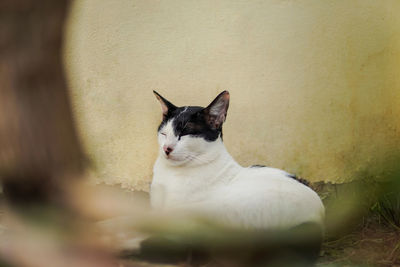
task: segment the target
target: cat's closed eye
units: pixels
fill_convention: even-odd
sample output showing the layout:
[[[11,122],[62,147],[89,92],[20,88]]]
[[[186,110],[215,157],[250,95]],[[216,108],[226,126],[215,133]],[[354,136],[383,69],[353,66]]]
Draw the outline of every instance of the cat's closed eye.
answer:
[[[161,135],[166,136],[166,134],[165,133],[161,133]]]

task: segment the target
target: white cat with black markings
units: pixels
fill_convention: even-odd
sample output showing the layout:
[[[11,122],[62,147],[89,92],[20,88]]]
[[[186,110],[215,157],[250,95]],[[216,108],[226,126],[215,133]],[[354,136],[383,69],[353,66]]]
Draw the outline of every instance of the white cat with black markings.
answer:
[[[152,208],[162,211],[187,211],[229,226],[250,229],[283,229],[292,227],[305,223],[316,223],[322,226],[324,218],[324,207],[318,195],[311,189],[293,176],[282,170],[262,166],[242,167],[233,159],[226,149],[222,140],[222,125],[226,119],[230,96],[227,91],[221,92],[207,108],[192,106],[177,107],[154,91],[154,92],[162,107],[163,119],[158,129],[159,155],[154,166],[154,174],[150,192]]]

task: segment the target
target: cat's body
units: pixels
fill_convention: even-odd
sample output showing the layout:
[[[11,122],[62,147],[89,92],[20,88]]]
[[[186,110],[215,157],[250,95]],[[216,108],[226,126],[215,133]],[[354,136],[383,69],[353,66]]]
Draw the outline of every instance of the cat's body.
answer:
[[[225,120],[229,99],[229,93],[223,91],[207,108],[195,107],[176,107],[160,96],[156,94],[162,105],[163,111],[163,121],[159,127],[158,138],[160,146],[160,154],[154,166],[154,174],[151,186],[151,202],[154,209],[166,211],[184,211],[199,215],[229,226],[256,229],[265,229],[288,228],[308,222],[316,223],[322,226],[324,215],[324,207],[318,195],[308,187],[295,179],[289,174],[279,169],[264,167],[241,167],[229,154],[222,141],[222,124]]]

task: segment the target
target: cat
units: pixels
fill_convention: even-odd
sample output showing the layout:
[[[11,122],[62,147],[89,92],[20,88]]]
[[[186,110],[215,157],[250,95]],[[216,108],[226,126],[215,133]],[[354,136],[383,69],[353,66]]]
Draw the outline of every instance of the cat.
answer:
[[[226,119],[229,105],[230,95],[228,91],[221,92],[207,107],[191,106],[177,107],[163,97],[158,92],[153,91],[161,105],[162,113],[162,121],[158,128],[159,155],[154,165],[150,194],[151,206],[158,211],[178,211],[191,212],[227,226],[245,229],[288,229],[306,223],[314,223],[323,226],[324,216],[324,206],[316,192],[292,175],[282,170],[258,165],[247,167],[240,166],[228,152],[223,143],[222,126]]]

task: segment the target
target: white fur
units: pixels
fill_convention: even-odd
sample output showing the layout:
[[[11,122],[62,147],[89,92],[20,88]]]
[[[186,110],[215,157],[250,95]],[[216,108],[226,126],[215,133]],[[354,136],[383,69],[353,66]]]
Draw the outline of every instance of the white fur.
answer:
[[[186,211],[201,215],[218,222],[235,227],[264,229],[287,228],[307,222],[315,222],[323,225],[324,207],[318,195],[308,187],[291,178],[287,177],[287,173],[281,170],[273,168],[243,168],[230,156],[220,138],[213,142],[208,142],[201,138],[183,136],[180,141],[174,134],[171,120],[160,130],[158,138],[160,146],[160,154],[154,166],[154,174],[151,186],[151,204],[156,210],[171,211]],[[167,157],[163,151],[163,145],[173,146],[174,150]]]

